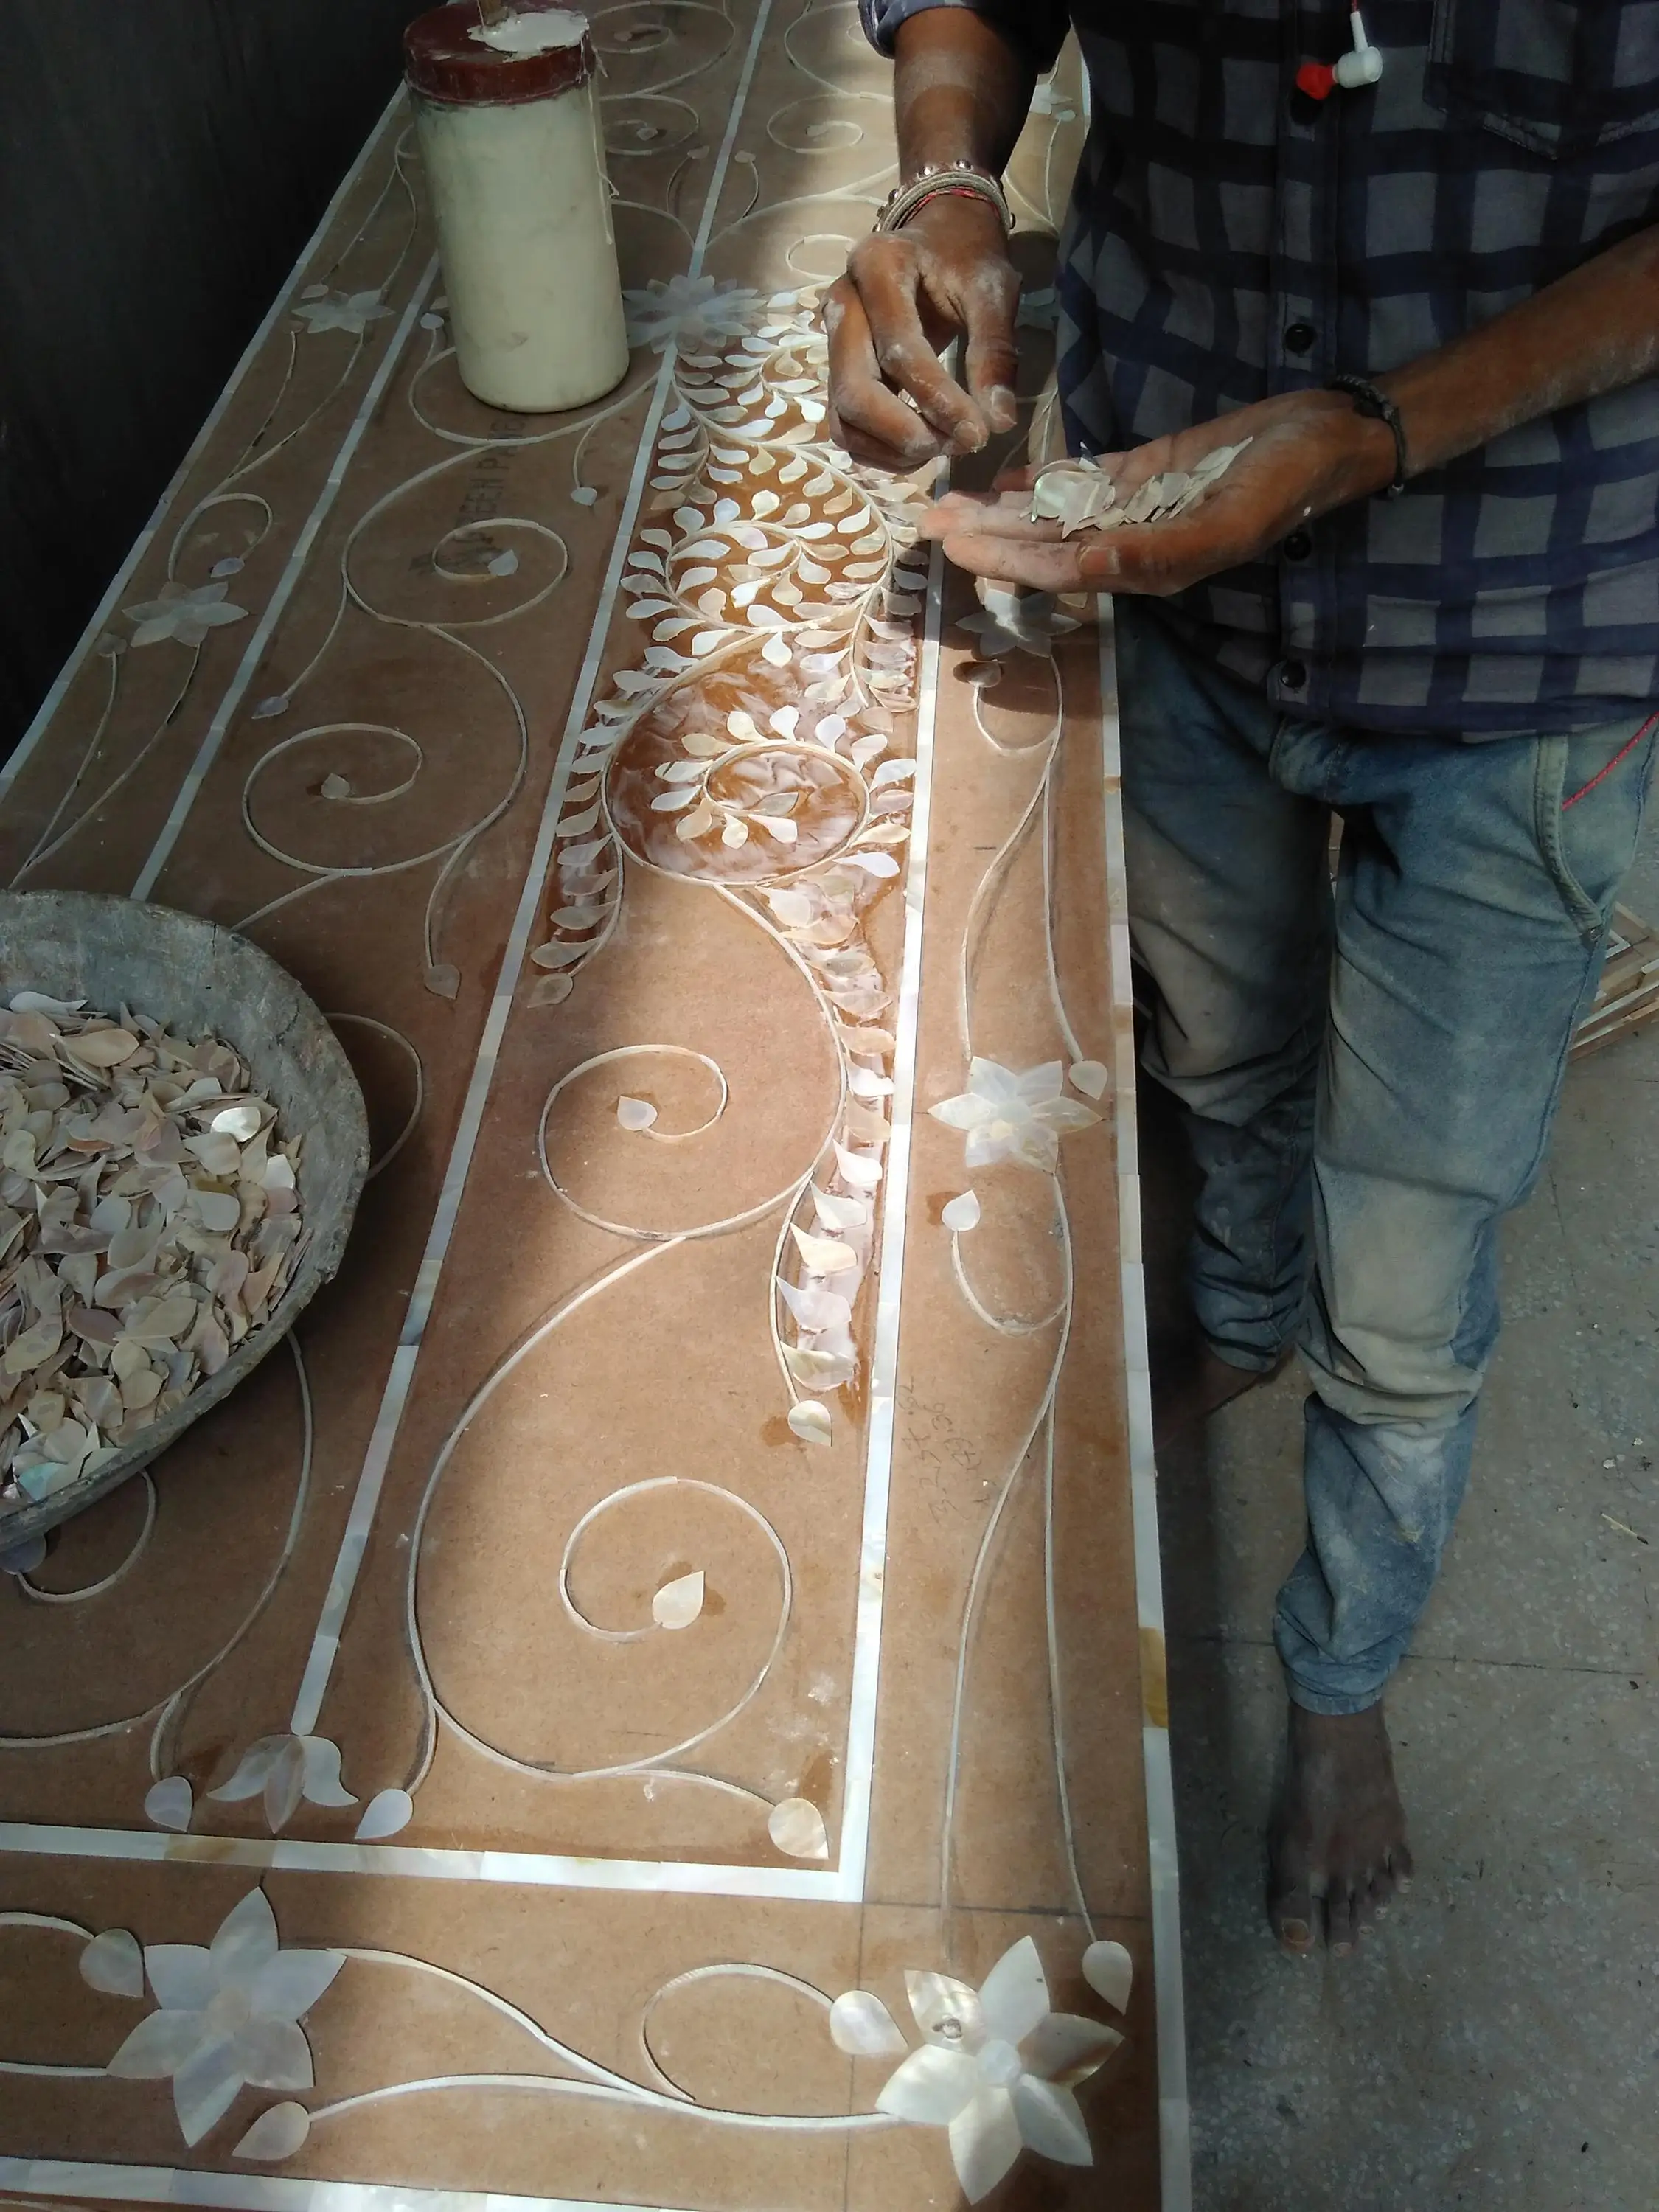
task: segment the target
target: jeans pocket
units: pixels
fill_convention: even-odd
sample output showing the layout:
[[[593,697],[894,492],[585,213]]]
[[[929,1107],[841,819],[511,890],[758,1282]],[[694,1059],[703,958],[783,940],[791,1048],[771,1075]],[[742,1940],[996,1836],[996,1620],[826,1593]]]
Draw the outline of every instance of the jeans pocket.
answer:
[[[1535,830],[1540,850],[1571,920],[1588,943],[1594,943],[1606,928],[1620,887],[1635,856],[1655,755],[1655,717],[1648,716],[1632,733],[1618,726],[1545,737],[1538,740],[1534,783]]]
[[[1659,9],[1644,0],[1435,0],[1427,76],[1428,102],[1449,116],[1478,125],[1551,160],[1570,160],[1659,123]]]

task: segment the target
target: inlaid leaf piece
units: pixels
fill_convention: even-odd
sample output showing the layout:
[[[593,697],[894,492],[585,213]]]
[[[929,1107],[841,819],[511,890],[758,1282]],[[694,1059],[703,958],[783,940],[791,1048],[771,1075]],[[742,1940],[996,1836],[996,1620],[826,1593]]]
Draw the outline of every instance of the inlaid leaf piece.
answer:
[[[947,1201],[942,1209],[940,1217],[944,1226],[954,1233],[963,1233],[975,1228],[981,1217],[981,1204],[975,1193],[970,1188]]]
[[[689,1626],[700,1617],[704,1607],[706,1590],[704,1572],[701,1569],[678,1577],[659,1589],[652,1601],[653,1618],[658,1626],[668,1630],[679,1630]]]
[[[310,2115],[304,2106],[294,2101],[283,2101],[267,2109],[234,2147],[233,2156],[248,2160],[276,2161],[293,2156],[304,2144],[310,2132]]]
[[[872,2057],[903,2056],[908,2049],[905,2038],[882,2001],[865,1990],[852,1990],[836,1998],[830,2013],[830,2033],[836,2047],[848,2056]]]
[[[1086,1948],[1082,1961],[1082,1971],[1089,1986],[1117,2012],[1126,2013],[1133,1984],[1133,1967],[1131,1955],[1122,1944],[1110,1941],[1096,1941]]]
[[[188,1832],[193,1812],[193,1793],[189,1781],[182,1776],[173,1776],[155,1783],[146,1795],[143,1809],[153,1824],[180,1833]]]
[[[789,1428],[802,1441],[821,1446],[829,1446],[832,1441],[832,1419],[828,1409],[820,1401],[801,1400],[793,1405],[787,1417]]]
[[[768,1832],[773,1843],[781,1852],[795,1858],[828,1860],[829,1841],[823,1814],[816,1805],[807,1799],[797,1797],[785,1800],[774,1807],[768,1818]]]
[[[413,1800],[408,1792],[401,1788],[388,1788],[379,1792],[368,1803],[355,1832],[355,1841],[380,1840],[401,1832],[413,1818]]]
[[[142,2001],[145,1985],[143,1955],[136,1938],[128,1930],[118,1929],[102,1931],[83,1948],[79,1962],[82,1978],[92,1988],[100,1992]]]

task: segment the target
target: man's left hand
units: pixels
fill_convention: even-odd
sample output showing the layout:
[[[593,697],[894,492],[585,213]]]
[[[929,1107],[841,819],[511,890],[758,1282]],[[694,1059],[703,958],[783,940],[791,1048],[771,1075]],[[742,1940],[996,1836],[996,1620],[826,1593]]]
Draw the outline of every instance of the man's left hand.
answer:
[[[1064,539],[1058,522],[1030,520],[1030,469],[1003,475],[990,495],[951,494],[921,518],[921,535],[942,541],[947,558],[977,576],[1057,594],[1100,592],[1170,596],[1204,579],[1261,556],[1289,534],[1336,507],[1379,490],[1392,481],[1396,464],[1392,435],[1385,423],[1360,416],[1344,394],[1316,391],[1280,396],[1100,461],[1117,483],[1121,502],[1155,474],[1192,468],[1214,447],[1251,441],[1196,507],[1179,518],[1101,532],[1087,528]]]

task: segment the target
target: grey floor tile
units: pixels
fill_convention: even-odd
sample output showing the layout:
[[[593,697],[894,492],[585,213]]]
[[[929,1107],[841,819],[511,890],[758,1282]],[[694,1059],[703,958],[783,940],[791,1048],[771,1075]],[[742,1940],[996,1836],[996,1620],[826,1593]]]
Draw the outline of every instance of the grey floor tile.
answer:
[[[1261,1838],[1281,1727],[1283,1698],[1270,1650],[1212,1644],[1171,1650],[1180,1794],[1188,2019],[1200,2212],[1652,2212],[1659,2170],[1659,1697],[1619,1679],[1523,1668],[1408,1662],[1390,1704],[1419,1872],[1413,1893],[1356,1961],[1283,1960],[1264,1930]]]

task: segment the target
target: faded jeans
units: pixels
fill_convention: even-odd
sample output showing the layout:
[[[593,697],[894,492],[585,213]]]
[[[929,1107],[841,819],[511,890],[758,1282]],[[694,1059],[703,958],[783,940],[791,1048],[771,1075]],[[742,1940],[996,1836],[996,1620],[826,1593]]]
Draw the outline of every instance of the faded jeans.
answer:
[[[1317,1714],[1352,1714],[1375,1703],[1410,1644],[1469,1477],[1479,1392],[1498,1332],[1496,1230],[1539,1175],[1576,1024],[1594,997],[1611,908],[1637,842],[1656,742],[1648,713],[1574,734],[1472,742],[1390,737],[1294,720],[1178,643],[1152,608],[1116,602],[1127,867],[1134,947],[1155,988],[1146,1069],[1182,1102],[1202,1184],[1189,1267],[1190,1297],[1205,1337],[1226,1362],[1260,1371],[1294,1341],[1313,1380],[1304,1412],[1305,1548],[1278,1595],[1273,1632],[1293,1700]],[[1334,887],[1328,862],[1331,811],[1345,825]]]

